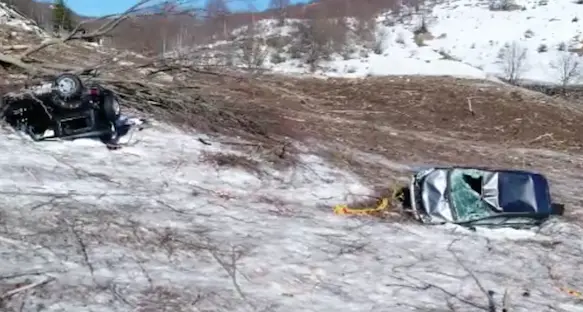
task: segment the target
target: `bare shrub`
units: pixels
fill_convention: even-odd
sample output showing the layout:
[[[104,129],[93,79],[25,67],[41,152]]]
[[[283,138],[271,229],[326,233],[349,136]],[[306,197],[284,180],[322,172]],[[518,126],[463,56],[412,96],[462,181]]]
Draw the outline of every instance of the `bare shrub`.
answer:
[[[373,51],[374,53],[379,55],[383,53],[386,43],[388,36],[388,32],[384,28],[376,32],[375,39],[373,47]]]
[[[227,39],[228,35],[228,31],[227,18],[230,12],[225,0],[207,0],[205,5],[205,9],[210,19],[209,20],[210,25],[213,29],[218,30],[218,29],[222,30],[222,38]]]
[[[341,54],[344,60],[348,60],[352,59],[355,53],[357,53],[357,51],[356,47],[348,45],[347,45],[343,51],[342,50]]]
[[[413,30],[413,32],[415,35],[424,34],[428,34],[429,32],[429,28],[427,19],[425,15],[423,15],[421,21],[417,27]]]
[[[302,55],[309,66],[311,71],[315,71],[321,61],[328,60],[333,52],[342,46],[338,43],[345,42],[346,34],[346,30],[338,27],[337,21],[325,18],[310,19],[307,23],[298,23],[296,33],[294,34],[295,40],[290,48],[290,52],[293,58],[299,58],[298,56]]]
[[[425,42],[425,36],[422,34],[418,34],[414,35],[414,42],[415,42],[417,46],[421,47],[426,46]]]
[[[396,24],[395,17],[390,14],[385,14],[382,23],[384,26],[391,27],[395,26]]]
[[[283,50],[292,40],[290,37],[286,36],[274,36],[276,37],[272,37],[266,38],[265,42],[267,46],[272,48],[278,51],[279,52]]]
[[[512,44],[507,43],[500,50],[498,56],[498,61],[503,71],[505,80],[512,84],[516,84],[519,80],[526,69],[527,53],[527,49],[523,47],[517,42],[510,43]]]
[[[522,7],[518,5],[513,1],[515,0],[490,0],[489,5],[489,9],[492,11],[509,11],[520,10]]]
[[[339,18],[335,18],[328,21],[334,26],[328,32],[330,38],[333,51],[337,53],[341,53],[345,50],[347,45],[348,35],[350,28],[347,22],[346,18],[343,17]]]
[[[275,64],[279,64],[285,62],[286,60],[286,58],[279,53],[276,52],[271,54],[271,58],[270,59],[271,63]]]
[[[366,46],[374,42],[375,41],[376,25],[376,21],[372,18],[368,18],[364,19],[357,19],[355,25],[354,32],[359,41],[363,43]]]
[[[295,45],[291,45],[289,49],[289,54],[291,59],[300,59],[303,57],[303,53],[302,51],[303,49],[304,48],[297,44],[293,44]]]
[[[257,35],[261,33],[261,29],[258,29],[257,24],[253,24],[248,26],[247,33],[245,37],[240,44],[240,48],[242,52],[241,58],[247,68],[261,68],[264,64],[266,58],[268,54],[267,46],[264,40]]]
[[[461,60],[453,56],[447,51],[443,49],[440,49],[438,53],[441,55],[441,59],[446,60],[459,61]]]
[[[405,42],[404,34],[402,33],[398,33],[397,37],[396,38],[395,42],[399,44],[404,44]]]
[[[581,76],[581,62],[579,56],[576,54],[567,52],[560,54],[557,60],[551,63],[551,67],[557,72],[558,79],[564,91],[569,83],[579,80]]]

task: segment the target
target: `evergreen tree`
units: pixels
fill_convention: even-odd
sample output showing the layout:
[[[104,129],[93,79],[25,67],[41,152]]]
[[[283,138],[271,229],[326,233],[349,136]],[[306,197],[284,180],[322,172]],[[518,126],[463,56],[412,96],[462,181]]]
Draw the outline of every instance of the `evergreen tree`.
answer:
[[[66,31],[70,31],[74,29],[72,17],[72,12],[67,6],[64,0],[55,0],[52,10],[53,20],[53,29],[55,32]]]

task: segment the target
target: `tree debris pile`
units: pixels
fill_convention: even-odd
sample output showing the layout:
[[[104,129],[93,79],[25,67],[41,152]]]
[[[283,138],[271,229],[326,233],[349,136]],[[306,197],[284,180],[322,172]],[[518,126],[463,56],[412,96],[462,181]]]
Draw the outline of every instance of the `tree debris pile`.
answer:
[[[209,131],[229,134],[259,136],[267,137],[267,130],[256,122],[245,116],[234,111],[227,106],[216,102],[200,93],[201,86],[194,84],[189,85],[177,84],[165,84],[144,80],[137,80],[133,81],[123,80],[97,79],[100,83],[116,92],[122,98],[125,105],[131,108],[155,117],[160,120],[167,121],[177,125],[193,127],[205,132]]]

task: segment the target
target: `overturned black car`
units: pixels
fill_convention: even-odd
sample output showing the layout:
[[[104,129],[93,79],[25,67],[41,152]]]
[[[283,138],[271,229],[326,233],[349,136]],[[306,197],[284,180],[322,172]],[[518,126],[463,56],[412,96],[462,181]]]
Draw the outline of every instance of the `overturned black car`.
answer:
[[[89,84],[85,86],[77,75],[65,73],[57,76],[48,89],[39,88],[16,94],[9,93],[2,96],[0,106],[3,119],[16,129],[30,135],[35,142],[54,138],[65,139],[88,138],[88,137],[99,138],[105,143],[114,141],[117,135],[116,122],[120,116],[120,108],[119,99],[115,93],[98,84]]]

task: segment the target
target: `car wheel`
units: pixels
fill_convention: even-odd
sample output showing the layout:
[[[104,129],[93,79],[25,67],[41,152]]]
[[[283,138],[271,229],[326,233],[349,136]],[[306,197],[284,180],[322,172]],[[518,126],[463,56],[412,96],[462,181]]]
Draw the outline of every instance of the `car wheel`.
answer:
[[[102,106],[103,111],[108,122],[114,122],[117,120],[121,113],[121,109],[118,98],[114,95],[109,93],[104,96]]]
[[[53,95],[62,101],[71,101],[76,100],[80,98],[83,91],[83,86],[82,82],[78,76],[71,74],[66,73],[60,75],[54,80],[53,85],[52,91]]]

